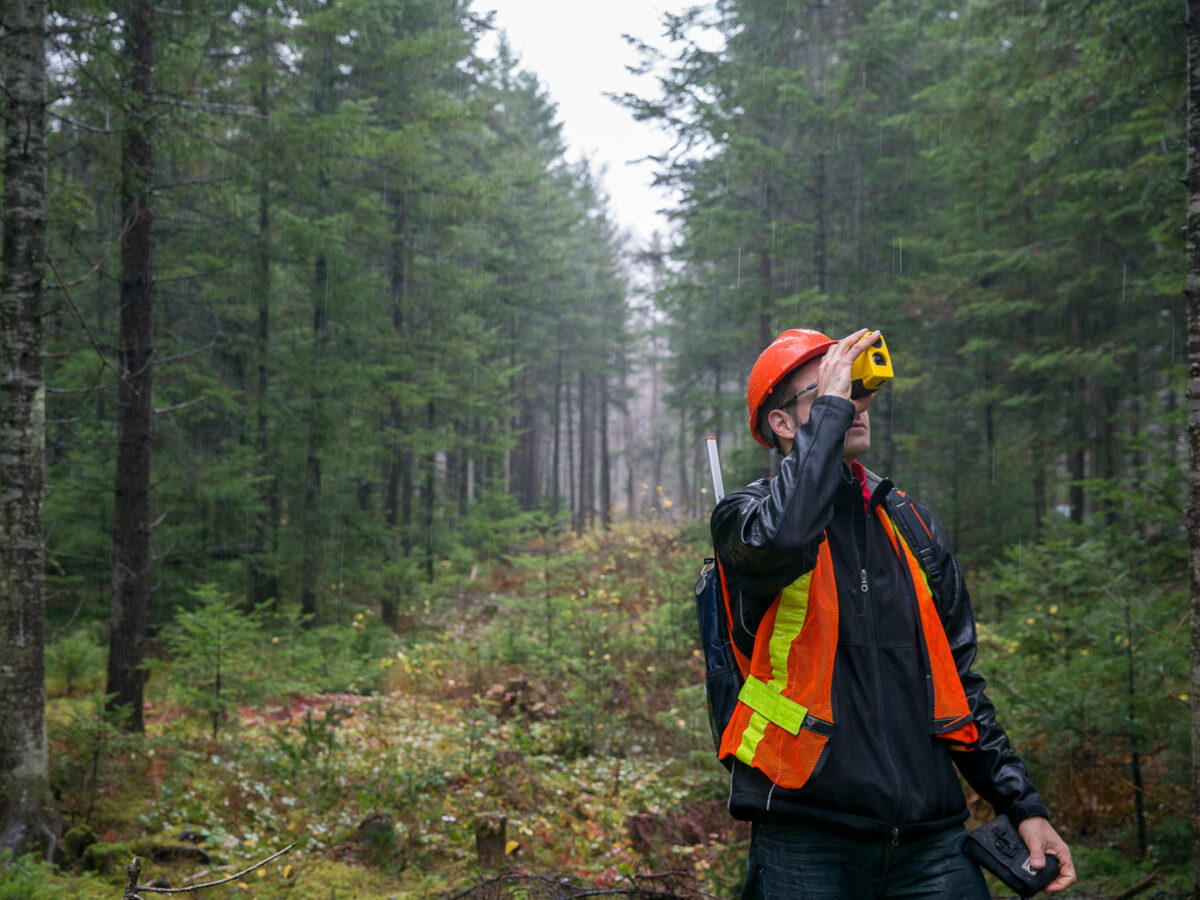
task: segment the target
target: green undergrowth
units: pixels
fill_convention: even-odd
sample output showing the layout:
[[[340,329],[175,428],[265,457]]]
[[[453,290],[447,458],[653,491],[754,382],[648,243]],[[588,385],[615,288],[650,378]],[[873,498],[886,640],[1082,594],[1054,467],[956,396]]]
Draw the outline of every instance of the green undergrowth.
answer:
[[[642,522],[571,538],[536,540],[489,570],[446,571],[438,589],[410,602],[411,626],[399,637],[381,625],[372,603],[348,609],[344,621],[310,629],[284,609],[245,610],[210,586],[197,587],[153,646],[144,738],[126,735],[104,711],[86,634],[49,660],[49,720],[55,787],[68,822],[103,844],[123,842],[146,860],[141,882],[160,877],[174,887],[228,877],[294,842],[294,848],[267,865],[208,893],[226,897],[429,897],[459,893],[503,870],[567,877],[603,887],[662,870],[679,873],[694,890],[730,896],[739,880],[746,834],[723,811],[724,771],[714,762],[706,724],[690,588],[703,552],[703,532]],[[119,897],[124,865],[95,873],[76,848],[56,876],[26,859],[6,879],[32,870],[63,890],[54,896]],[[480,869],[474,823],[493,813],[506,817],[501,861]]]

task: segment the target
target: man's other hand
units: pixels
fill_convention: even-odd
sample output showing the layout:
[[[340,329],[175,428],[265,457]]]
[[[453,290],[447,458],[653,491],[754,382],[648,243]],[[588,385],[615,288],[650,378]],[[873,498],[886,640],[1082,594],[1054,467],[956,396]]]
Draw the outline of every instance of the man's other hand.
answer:
[[[1033,869],[1041,869],[1045,864],[1045,857],[1048,852],[1057,856],[1059,864],[1059,874],[1046,888],[1046,892],[1055,892],[1064,890],[1076,881],[1076,874],[1069,848],[1045,817],[1032,817],[1021,822],[1017,828],[1031,855],[1030,864]]]

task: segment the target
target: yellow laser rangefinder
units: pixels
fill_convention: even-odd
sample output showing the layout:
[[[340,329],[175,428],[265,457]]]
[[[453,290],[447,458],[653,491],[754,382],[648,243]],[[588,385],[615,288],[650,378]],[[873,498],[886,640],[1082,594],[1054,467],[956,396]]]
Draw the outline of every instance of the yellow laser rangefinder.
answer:
[[[889,351],[882,335],[879,335],[870,347],[855,360],[851,370],[852,382],[851,397],[856,398],[862,397],[877,390],[893,378],[894,374]]]

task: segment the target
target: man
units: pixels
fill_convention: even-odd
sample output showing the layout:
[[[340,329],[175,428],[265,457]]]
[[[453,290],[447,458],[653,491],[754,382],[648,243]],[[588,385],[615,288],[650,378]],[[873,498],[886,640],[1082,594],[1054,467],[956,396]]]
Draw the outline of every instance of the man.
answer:
[[[731,770],[730,811],[754,823],[743,900],[898,897],[985,900],[989,895],[981,873],[962,853],[968,811],[954,768],[1000,813],[1007,814],[1030,849],[1032,866],[1040,870],[1048,852],[1057,855],[1061,872],[1046,890],[1061,891],[1076,881],[1069,849],[1047,820],[1046,809],[998,722],[982,678],[970,669],[976,650],[973,616],[963,578],[940,525],[924,507],[914,506],[934,542],[937,576],[927,584],[925,572],[881,504],[893,485],[869,472],[857,461],[870,449],[869,394],[852,400],[852,365],[880,334],[861,329],[837,342],[808,329],[785,331],[760,356],[751,374],[748,395],[751,432],[783,455],[779,473],[728,495],[714,510],[711,533],[729,598],[734,643],[751,671],[719,750]]]

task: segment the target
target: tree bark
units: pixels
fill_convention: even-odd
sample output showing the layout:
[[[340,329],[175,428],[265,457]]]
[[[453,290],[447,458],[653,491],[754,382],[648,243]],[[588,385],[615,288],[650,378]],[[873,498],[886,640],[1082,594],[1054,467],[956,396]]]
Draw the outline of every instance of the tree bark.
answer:
[[[424,490],[425,561],[426,577],[431,584],[434,580],[434,555],[435,547],[434,534],[436,503],[437,471],[437,454],[432,450],[428,456],[428,466]],[[432,434],[436,424],[436,409],[435,402],[431,400],[427,406],[427,425]]]
[[[506,830],[507,816],[501,813],[481,813],[474,822],[478,866],[484,870],[498,870],[504,865],[506,854]]]
[[[677,439],[680,487],[679,506],[679,515],[683,518],[688,518],[692,506],[691,499],[691,489],[688,476],[689,464],[689,437],[687,408],[681,406]]]
[[[608,413],[609,401],[608,380],[606,376],[601,376],[598,406],[598,428],[600,444],[599,459],[600,473],[600,506],[601,522],[604,529],[608,530],[611,526],[612,497],[611,492],[611,468],[608,435]]]
[[[552,440],[553,445],[552,454],[550,486],[551,494],[551,512],[553,517],[557,517],[561,502],[561,453],[562,389],[563,385],[562,362],[562,341],[561,336],[557,342],[553,407]]]
[[[271,177],[269,56],[271,48],[270,7],[265,5],[258,10],[261,28],[257,52],[260,79],[256,89],[256,109],[262,122],[258,164],[258,229],[255,248],[254,293],[259,307],[255,345],[257,375],[254,395],[256,427],[255,448],[260,509],[255,520],[254,552],[251,562],[249,601],[252,607],[263,604],[278,596],[278,578],[270,553],[275,524],[279,519],[278,491],[268,463],[269,441],[269,384],[271,252],[270,232],[271,222]]]
[[[573,394],[570,377],[568,375],[564,383],[565,393],[565,416],[567,428],[566,441],[568,500],[568,509],[572,518],[573,527],[578,531],[578,511],[579,507],[577,493],[575,454],[574,423]]]
[[[818,112],[818,128],[814,134],[817,145],[813,166],[813,189],[814,217],[813,258],[814,282],[818,293],[825,294],[827,289],[827,246],[825,147],[824,97],[825,57],[826,47],[823,30],[823,0],[817,0],[813,8],[815,32],[814,46],[815,56],[815,101]]]
[[[625,461],[627,518],[632,521],[636,518],[637,508],[635,488],[636,484],[635,453],[635,427],[630,405],[629,381],[630,365],[627,353],[622,349],[620,360],[620,398],[624,437],[624,457]]]
[[[1200,0],[1187,0],[1187,202],[1186,225],[1187,265],[1185,283],[1187,311],[1188,388],[1187,395],[1189,460],[1188,471],[1188,497],[1185,514],[1189,546],[1191,655],[1192,818],[1194,823],[1200,815]],[[1193,866],[1194,896],[1200,900],[1200,830],[1193,825]]]
[[[44,549],[43,526],[45,419],[44,345],[44,274],[46,262],[45,0],[14,0],[5,5],[3,26],[6,32],[3,69],[5,140],[3,204],[3,275],[0,284],[0,323],[3,327],[0,388],[0,666],[0,706],[5,724],[0,729],[0,800],[3,816],[0,850],[27,850],[27,840],[49,822],[48,749],[45,718],[44,641]]]
[[[301,568],[301,606],[308,625],[316,624],[320,616],[317,587],[321,564],[320,530],[320,505],[322,489],[322,466],[324,394],[321,384],[320,365],[326,353],[328,336],[328,303],[330,287],[329,263],[325,247],[321,246],[314,263],[313,298],[313,363],[310,386],[306,451],[306,475],[302,527],[303,562]],[[332,112],[333,73],[332,34],[321,34],[321,69],[315,94],[314,115],[317,120]],[[321,222],[328,214],[328,198],[330,183],[327,159],[323,151],[319,150],[317,178],[318,198],[317,219]]]
[[[129,10],[124,48],[131,74],[122,162],[122,203],[124,223],[120,254],[122,266],[120,300],[121,377],[117,394],[117,450],[114,516],[114,561],[107,688],[109,708],[127,707],[124,726],[134,732],[143,732],[143,659],[149,600],[152,380],[154,349],[153,302],[154,298],[152,217],[150,193],[154,162],[151,133],[155,49],[152,5],[144,0],[136,0]]]
[[[411,496],[412,492],[410,454],[401,444],[401,436],[406,434],[406,414],[399,402],[394,398],[389,400],[385,431],[388,437],[384,476],[383,506],[387,535],[385,562],[392,562],[397,546],[405,558],[409,555],[411,544],[407,526],[411,516]],[[398,345],[404,346],[410,317],[407,309],[409,268],[408,264],[409,233],[406,201],[403,194],[397,190],[389,199],[392,212],[392,237],[389,259],[392,308],[392,330]],[[399,616],[396,595],[400,585],[388,584],[381,599],[381,620],[394,631],[399,631]],[[401,519],[401,485],[405,490],[404,503],[405,528],[397,535]]]
[[[594,480],[594,460],[593,451],[594,445],[592,429],[591,412],[590,382],[585,373],[581,370],[578,377],[579,393],[579,413],[578,424],[579,446],[579,504],[576,531],[583,531],[593,524],[594,500],[593,488]]]

